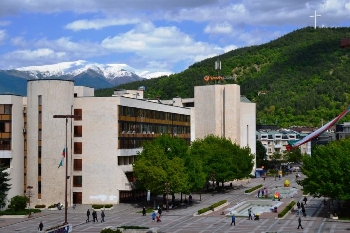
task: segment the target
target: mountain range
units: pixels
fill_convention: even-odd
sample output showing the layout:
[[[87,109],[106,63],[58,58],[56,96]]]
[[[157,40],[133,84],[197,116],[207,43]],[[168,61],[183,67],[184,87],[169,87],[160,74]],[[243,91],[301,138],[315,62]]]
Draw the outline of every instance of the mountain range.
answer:
[[[220,55],[197,62],[182,72],[158,78],[133,82],[117,86],[118,89],[133,89],[143,86],[147,87],[144,95],[150,98],[172,99],[177,96],[184,98],[192,98],[194,94],[194,86],[217,85],[215,81],[205,82],[204,76],[215,76],[234,77],[234,79],[221,80],[219,84],[238,84],[241,88],[241,94],[257,105],[257,124],[276,124],[280,127],[303,126],[318,127],[339,115],[350,103],[350,49],[345,49],[340,46],[341,39],[350,38],[350,27],[344,27],[332,28],[328,27],[320,28],[307,27],[296,30],[267,43],[259,45],[239,48]],[[95,96],[109,96],[114,92],[111,88],[95,90]],[[215,63],[219,59],[221,63],[221,70],[215,70]],[[341,120],[350,122],[350,113]]]
[[[163,75],[167,75],[169,73],[159,72],[152,73],[145,71],[133,71],[133,68],[125,64],[100,64],[92,63],[82,60],[77,61],[60,63],[49,65],[24,67],[11,70],[0,70],[0,93],[4,94],[7,93],[26,96],[26,90],[27,80],[36,79],[59,79],[74,80],[76,86],[86,86],[95,88],[95,89],[112,87],[129,82],[139,81],[148,78],[152,78]]]

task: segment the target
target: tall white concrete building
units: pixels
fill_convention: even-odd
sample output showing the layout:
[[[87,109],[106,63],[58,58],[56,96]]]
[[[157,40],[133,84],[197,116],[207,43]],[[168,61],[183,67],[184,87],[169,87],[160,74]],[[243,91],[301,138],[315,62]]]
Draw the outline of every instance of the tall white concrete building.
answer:
[[[145,141],[152,140],[161,134],[168,134],[185,139],[189,145],[192,140],[211,134],[228,138],[242,147],[249,146],[255,155],[255,105],[240,95],[239,85],[222,85],[195,87],[195,97],[190,99],[175,98],[170,101],[143,99],[143,90],[131,91],[120,90],[110,97],[94,97],[94,89],[86,87],[75,87],[73,81],[48,79],[46,80],[29,80],[27,87],[27,97],[8,95],[0,95],[0,139],[1,143],[0,159],[8,164],[11,177],[12,187],[8,196],[28,194],[28,187],[31,187],[31,203],[49,205],[59,202],[64,203],[65,179],[68,178],[68,205],[76,204],[116,204],[123,200],[141,194],[133,190],[134,177],[132,171],[132,164]],[[65,166],[59,167],[63,151],[67,144],[65,153],[68,158],[68,177],[65,177]],[[55,115],[75,115],[75,119],[54,118]]]

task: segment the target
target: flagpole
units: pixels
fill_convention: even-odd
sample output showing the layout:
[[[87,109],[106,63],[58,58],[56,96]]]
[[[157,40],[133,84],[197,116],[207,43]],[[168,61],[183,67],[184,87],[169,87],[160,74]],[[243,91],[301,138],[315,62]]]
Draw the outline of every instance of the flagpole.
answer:
[[[67,217],[68,203],[67,199],[68,181],[69,178],[68,173],[68,155],[67,140],[68,142],[67,135],[68,131],[67,128],[68,122],[68,118],[78,118],[81,116],[77,115],[54,115],[53,118],[65,118],[65,148],[65,158],[66,162],[65,177],[65,206],[65,222],[62,224],[68,224]]]

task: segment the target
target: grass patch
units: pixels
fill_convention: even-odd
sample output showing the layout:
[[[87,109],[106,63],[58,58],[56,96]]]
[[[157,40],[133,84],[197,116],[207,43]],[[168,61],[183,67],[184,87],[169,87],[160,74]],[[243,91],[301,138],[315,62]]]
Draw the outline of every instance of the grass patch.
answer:
[[[198,210],[198,213],[199,215],[211,210],[215,209],[214,208],[219,206],[227,202],[227,200],[222,200],[218,202],[211,205],[211,206]]]
[[[152,213],[154,209],[152,208],[148,208],[147,210],[146,208],[146,213]],[[141,210],[136,213],[142,213],[142,210]]]
[[[250,193],[264,186],[261,184],[260,185],[253,187],[247,190],[245,190],[245,193]]]
[[[294,202],[296,201],[291,201],[291,203],[283,210],[279,213],[278,214],[278,218],[282,218],[287,212],[288,214],[288,211],[290,211],[296,203]]]

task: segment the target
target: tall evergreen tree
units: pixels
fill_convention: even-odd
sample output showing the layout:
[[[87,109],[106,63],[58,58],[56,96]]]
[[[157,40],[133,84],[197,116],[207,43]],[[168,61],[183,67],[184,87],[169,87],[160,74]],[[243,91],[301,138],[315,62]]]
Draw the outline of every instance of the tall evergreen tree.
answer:
[[[5,172],[6,168],[1,164],[0,165],[0,208],[4,208],[6,205],[7,192],[9,191],[11,186],[8,182],[10,181],[9,174],[6,170]]]

